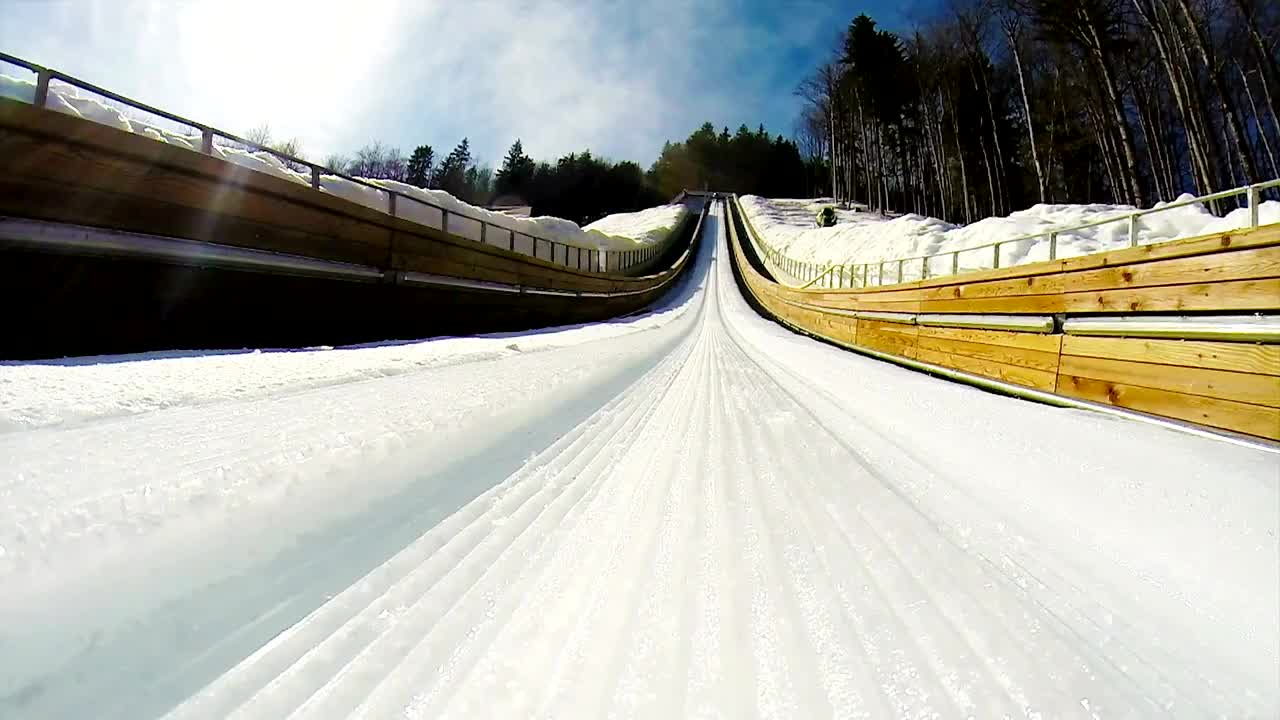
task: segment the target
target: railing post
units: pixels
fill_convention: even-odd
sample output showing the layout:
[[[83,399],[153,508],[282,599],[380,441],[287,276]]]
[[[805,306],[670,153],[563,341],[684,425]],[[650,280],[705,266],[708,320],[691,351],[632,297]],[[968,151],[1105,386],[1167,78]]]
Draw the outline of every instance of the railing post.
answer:
[[[310,168],[311,174],[311,187],[315,189],[319,189],[321,184],[321,178],[320,167],[312,165]]]
[[[952,252],[952,261],[951,274],[954,275],[959,273],[959,250],[957,250]]]
[[[1247,194],[1247,201],[1249,220],[1249,228],[1253,229],[1259,226],[1260,189],[1255,185],[1251,185],[1248,189]]]
[[[897,278],[897,283],[902,283],[904,278],[904,273],[905,259],[898,259]]]
[[[396,194],[389,191],[387,193],[388,197],[387,210],[388,215],[392,217],[396,217]]]
[[[923,280],[928,279],[929,275],[929,258],[925,256],[922,260],[921,279]]]
[[[1057,250],[1057,244],[1058,236],[1057,232],[1051,232],[1049,236],[1049,260],[1056,260]]]
[[[883,285],[884,267],[884,260],[879,263],[877,278],[877,286]]]
[[[449,224],[448,220],[449,216],[449,213],[447,209],[441,208],[442,217],[441,220],[441,229],[443,233],[448,233],[448,228]]]
[[[47,68],[41,68],[37,73],[37,81],[35,93],[33,100],[33,105],[38,108],[42,108],[47,105],[49,85],[52,77],[52,71]]]
[[[1128,228],[1130,243],[1131,247],[1138,247],[1138,214],[1134,213],[1129,216]]]
[[[869,281],[869,267],[870,267],[868,263],[862,263],[862,287],[864,288],[868,287]]]
[[[487,231],[488,223],[481,221],[481,225],[480,240],[481,243],[486,243]]]
[[[516,231],[512,229],[513,230],[509,230],[509,250],[515,253],[515,240],[517,235]]]
[[[201,152],[208,155],[213,155],[213,148],[214,134],[211,128],[202,128],[201,143]]]
[[[993,269],[998,269],[1000,266],[1000,243],[996,243],[993,247]]]

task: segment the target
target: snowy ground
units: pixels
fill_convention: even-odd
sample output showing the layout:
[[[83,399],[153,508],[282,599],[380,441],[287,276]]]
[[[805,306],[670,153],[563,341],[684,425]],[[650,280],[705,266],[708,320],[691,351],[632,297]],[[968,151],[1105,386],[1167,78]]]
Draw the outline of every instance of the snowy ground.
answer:
[[[0,716],[81,718],[482,717],[1275,717],[1280,710],[1280,455],[1144,424],[1026,403],[919,375],[798,337],[754,315],[734,286],[718,217],[712,216],[693,277],[669,301],[674,311],[644,329],[586,342],[308,389],[261,389],[253,399],[227,398],[0,435]],[[226,373],[252,376],[265,353]]]
[[[1047,232],[1053,229],[1126,216],[1135,209],[1127,205],[1037,205],[1006,217],[988,218],[963,227],[911,213],[890,219],[878,213],[838,211],[837,226],[819,229],[814,221],[817,210],[827,204],[819,200],[772,200],[750,195],[739,198],[745,213],[763,239],[790,258],[823,266],[872,263],[949,252],[985,245],[1000,240]],[[1140,245],[1227,231],[1248,225],[1247,211],[1241,208],[1219,218],[1201,206],[1187,206],[1143,217],[1139,226]],[[1122,221],[1059,235],[1057,257],[1064,258],[1130,246],[1127,221]],[[1001,267],[1049,260],[1048,239],[1012,244],[1002,248]],[[965,271],[991,267],[993,260],[990,248],[959,255],[959,268]],[[1280,222],[1280,202],[1267,201],[1260,208],[1261,224]],[[930,275],[944,275],[951,271],[951,256],[931,260]],[[920,267],[918,263],[904,269],[905,279],[919,279]],[[896,280],[896,265],[886,270],[889,280]]]
[[[71,426],[118,416],[146,413],[170,407],[194,406],[227,401],[245,401],[300,392],[308,389],[405,374],[432,368],[513,357],[522,354],[578,345],[661,327],[687,311],[688,305],[664,300],[643,314],[607,322],[534,331],[302,350],[182,351],[56,359],[34,362],[0,360],[0,433],[52,426]]]
[[[479,242],[482,237],[479,220],[511,231],[572,246],[610,251],[628,251],[664,241],[686,211],[683,205],[665,205],[638,212],[611,215],[583,228],[570,221],[554,217],[516,218],[467,204],[444,191],[425,189],[394,181],[374,179],[368,182],[435,205],[406,202],[397,203],[396,216],[441,229],[443,222],[441,207],[450,212],[449,232]],[[201,139],[199,134],[158,117],[140,118],[141,111],[132,111],[63,82],[50,85],[47,108],[83,118],[191,150],[199,150]],[[299,173],[268,152],[252,152],[237,146],[214,144],[213,153],[224,160],[306,186],[311,183],[309,171]],[[320,190],[386,213],[389,206],[387,193],[332,175],[321,175]],[[32,103],[35,93],[35,80],[0,75],[0,96]],[[491,232],[484,236],[486,241],[505,248],[512,242],[510,233]],[[532,240],[518,236],[515,240],[516,250],[534,255]]]

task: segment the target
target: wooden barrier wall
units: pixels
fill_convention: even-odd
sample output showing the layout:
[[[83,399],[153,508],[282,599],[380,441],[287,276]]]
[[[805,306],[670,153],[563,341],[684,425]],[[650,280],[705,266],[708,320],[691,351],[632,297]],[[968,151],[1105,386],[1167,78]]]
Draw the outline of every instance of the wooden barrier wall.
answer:
[[[803,331],[856,348],[863,348],[1030,388],[1280,441],[1280,344],[1106,337],[929,326],[851,316],[858,312],[1030,315],[1074,316],[1203,313],[1225,314],[1280,310],[1280,225],[1126,249],[1080,257],[859,290],[797,290],[780,285],[767,278],[757,255],[741,233],[750,232],[735,203],[731,203],[730,240],[742,280],[760,305],[777,317]]]
[[[662,282],[662,273],[638,277],[581,271],[423,226],[314,189],[213,157],[79,118],[0,97],[0,215],[68,223],[218,243],[403,271],[414,271],[542,288],[594,292],[636,291],[652,287]]]
[[[300,277],[85,254],[62,254],[0,243],[0,302],[16,310],[0,342],[0,359],[25,359],[180,348],[296,347],[525,329],[603,320],[639,310],[660,297],[683,267],[675,262],[689,245],[697,213],[687,213],[668,252],[645,265],[643,277],[582,271],[420,225],[314,189],[203,154],[68,115],[0,97],[0,215],[242,247],[372,267],[383,271],[423,273],[568,293],[558,295]]]

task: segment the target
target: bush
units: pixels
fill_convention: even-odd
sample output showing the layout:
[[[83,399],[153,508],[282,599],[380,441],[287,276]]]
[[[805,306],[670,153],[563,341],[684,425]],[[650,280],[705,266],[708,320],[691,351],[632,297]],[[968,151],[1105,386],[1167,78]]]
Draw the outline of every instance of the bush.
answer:
[[[816,220],[818,227],[833,227],[836,223],[836,216],[835,209],[830,206],[825,206],[819,210],[816,216]]]

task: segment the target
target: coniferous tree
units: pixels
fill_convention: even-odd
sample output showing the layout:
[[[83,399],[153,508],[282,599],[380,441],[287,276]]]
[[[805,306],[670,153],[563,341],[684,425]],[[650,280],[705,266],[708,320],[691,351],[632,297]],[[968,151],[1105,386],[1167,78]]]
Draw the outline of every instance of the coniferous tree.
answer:
[[[433,148],[429,145],[421,145],[416,148],[411,155],[407,164],[406,183],[422,188],[427,188],[430,184],[432,177],[434,161],[434,155]]]
[[[535,176],[536,163],[528,156],[524,152],[521,140],[517,139],[509,150],[494,180],[496,194],[524,194]]]
[[[448,192],[456,197],[461,197],[467,193],[467,171],[471,166],[471,157],[468,138],[464,138],[439,165],[434,176],[434,187]]]

